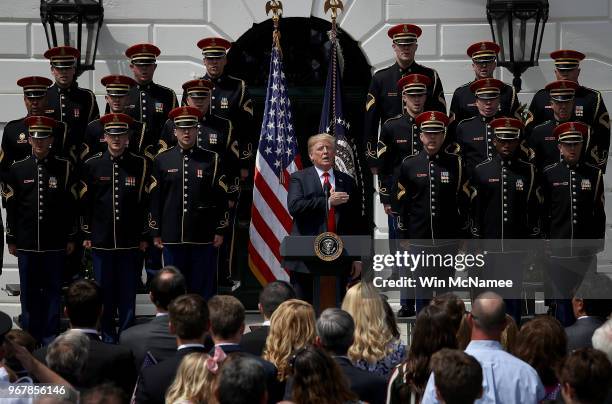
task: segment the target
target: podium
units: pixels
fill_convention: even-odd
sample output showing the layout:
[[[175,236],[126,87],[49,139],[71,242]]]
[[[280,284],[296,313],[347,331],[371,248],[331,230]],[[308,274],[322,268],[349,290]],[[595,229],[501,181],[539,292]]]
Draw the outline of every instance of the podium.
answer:
[[[337,236],[332,234],[331,238],[335,237],[341,240],[342,247],[341,252],[337,258],[327,261],[320,258],[315,251],[315,242],[322,237],[331,233],[323,233],[317,236],[287,236],[281,241],[280,254],[283,259],[283,264],[287,269],[312,275],[313,281],[313,306],[317,314],[330,307],[339,307],[341,303],[342,290],[345,286],[345,277],[353,261],[363,261],[372,256],[372,240],[370,235]]]

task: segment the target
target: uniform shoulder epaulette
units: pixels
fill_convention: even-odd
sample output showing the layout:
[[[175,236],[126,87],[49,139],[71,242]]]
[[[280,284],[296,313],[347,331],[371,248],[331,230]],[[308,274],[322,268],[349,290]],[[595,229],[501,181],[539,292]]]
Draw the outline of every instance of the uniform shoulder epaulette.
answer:
[[[552,120],[549,120],[545,121],[535,126],[533,129],[534,130],[542,126],[549,124]]]
[[[156,159],[161,156],[166,154],[170,151],[176,148],[177,146],[178,145],[173,145],[173,146],[168,148],[164,150],[160,150],[156,156],[155,155],[155,159]]]
[[[531,162],[524,160],[521,158],[517,158],[516,161],[525,165],[529,167],[531,166],[535,167],[535,164]]]
[[[246,85],[245,81],[244,80],[234,76],[228,75],[227,76],[227,77],[234,80],[239,81],[242,86]]]
[[[231,123],[231,120],[228,118],[223,117],[219,115],[213,113],[212,115],[211,113],[211,117],[215,118],[213,119],[218,119],[220,121],[226,121],[230,123]]]
[[[374,76],[381,74],[387,71],[393,67],[393,65],[389,65],[391,66],[387,66],[375,71],[373,75]]]
[[[89,162],[90,160],[95,159],[102,157],[103,153],[104,152],[98,152],[85,160],[85,163]]]
[[[201,146],[196,146],[201,152],[205,152],[206,153],[211,154],[217,157],[219,156],[219,153],[216,152],[212,150],[200,147]]]
[[[128,154],[132,156],[142,160],[146,160],[145,157],[144,157],[139,154],[137,154],[131,151],[128,151]]]
[[[419,153],[416,153],[409,155],[403,158],[402,163],[407,161],[414,157],[418,156]]]
[[[91,90],[87,88],[79,87],[77,87],[81,90],[82,90],[90,95],[91,95],[95,96],[94,92]]]
[[[74,164],[71,161],[63,157],[57,156],[58,155],[53,155],[53,158],[61,162],[63,162],[67,164],[68,166],[72,166]]]
[[[5,126],[5,130],[6,128],[6,127],[12,124],[16,124],[21,121],[24,120],[25,117],[20,118],[16,119],[15,119],[7,122]]]
[[[556,162],[551,164],[550,164],[547,166],[543,168],[543,172],[547,171],[555,167],[560,164],[560,162]]]
[[[165,86],[157,83],[155,83],[156,85],[162,89],[169,91],[173,93],[174,93],[174,90],[172,88],[168,87]]]
[[[478,167],[491,162],[492,160],[492,158],[490,157],[488,158],[480,163],[479,163],[473,168],[478,168]]]
[[[463,119],[457,124],[459,125],[465,122],[473,120],[479,117],[476,115],[468,118]]]
[[[383,125],[387,123],[388,122],[399,119],[399,118],[403,117],[403,114],[398,114],[398,115],[391,117],[384,121]]]
[[[597,171],[601,171],[602,170],[598,167],[588,162],[584,162],[585,166],[588,166]]]
[[[581,86],[583,89],[593,93],[600,96],[601,94],[601,92],[600,91],[589,87],[583,86]]]
[[[24,158],[19,160],[14,161],[11,165],[14,165],[25,161],[29,159],[32,156],[28,156]]]
[[[470,86],[473,82],[474,81],[469,81],[471,82],[468,82],[464,84],[459,86],[457,89],[458,91],[458,89]]]

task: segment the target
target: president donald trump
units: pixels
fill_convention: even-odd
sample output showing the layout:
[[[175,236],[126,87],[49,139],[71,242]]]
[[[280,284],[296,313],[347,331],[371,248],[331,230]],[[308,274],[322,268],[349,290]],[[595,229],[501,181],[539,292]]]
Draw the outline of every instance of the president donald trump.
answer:
[[[354,179],[350,176],[335,169],[336,141],[335,137],[327,134],[318,134],[308,138],[308,153],[313,166],[306,168],[291,175],[287,200],[288,209],[293,218],[292,236],[303,235],[315,236],[327,231],[333,232],[339,235],[351,235],[358,234],[363,224],[357,186]],[[303,263],[286,263],[291,271],[291,281],[299,297],[312,303],[312,276],[307,271]],[[338,268],[338,275],[344,277],[349,274],[353,280],[361,274],[361,261],[353,261],[350,268]]]

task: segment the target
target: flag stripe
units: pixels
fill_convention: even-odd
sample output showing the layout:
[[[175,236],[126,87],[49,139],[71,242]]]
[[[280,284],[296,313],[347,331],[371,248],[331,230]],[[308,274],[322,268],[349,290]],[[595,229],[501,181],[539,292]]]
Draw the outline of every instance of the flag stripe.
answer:
[[[256,185],[255,188],[262,196],[265,203],[269,205],[277,218],[288,234],[291,230],[292,224],[292,219],[287,210],[279,200],[277,197],[278,193],[275,194],[270,188],[262,176],[256,176],[255,181]],[[285,196],[283,200],[286,202],[286,194],[281,196]]]
[[[276,258],[279,262],[281,261],[280,252],[280,243],[261,215],[257,209],[252,209],[252,221],[259,234],[268,246]]]
[[[266,203],[266,199],[262,196],[258,189],[255,188],[253,191],[253,210],[257,210],[259,215],[264,219],[266,225],[270,228],[277,239],[280,240],[287,235],[291,231],[291,227],[287,228],[281,223],[276,215],[269,205]]]

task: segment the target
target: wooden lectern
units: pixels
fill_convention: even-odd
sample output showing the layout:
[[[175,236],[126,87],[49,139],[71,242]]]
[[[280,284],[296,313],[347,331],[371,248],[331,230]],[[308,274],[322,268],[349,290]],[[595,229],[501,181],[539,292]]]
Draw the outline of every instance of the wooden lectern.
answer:
[[[313,306],[317,314],[330,307],[339,307],[341,303],[342,290],[346,285],[344,285],[346,268],[350,267],[352,261],[364,260],[372,255],[372,241],[370,236],[355,235],[351,236],[341,236],[333,235],[341,240],[342,252],[335,260],[325,261],[317,256],[315,252],[315,241],[327,233],[317,236],[288,236],[283,239],[280,248],[280,253],[284,261],[284,265],[290,270],[298,272],[309,273],[313,275]]]

